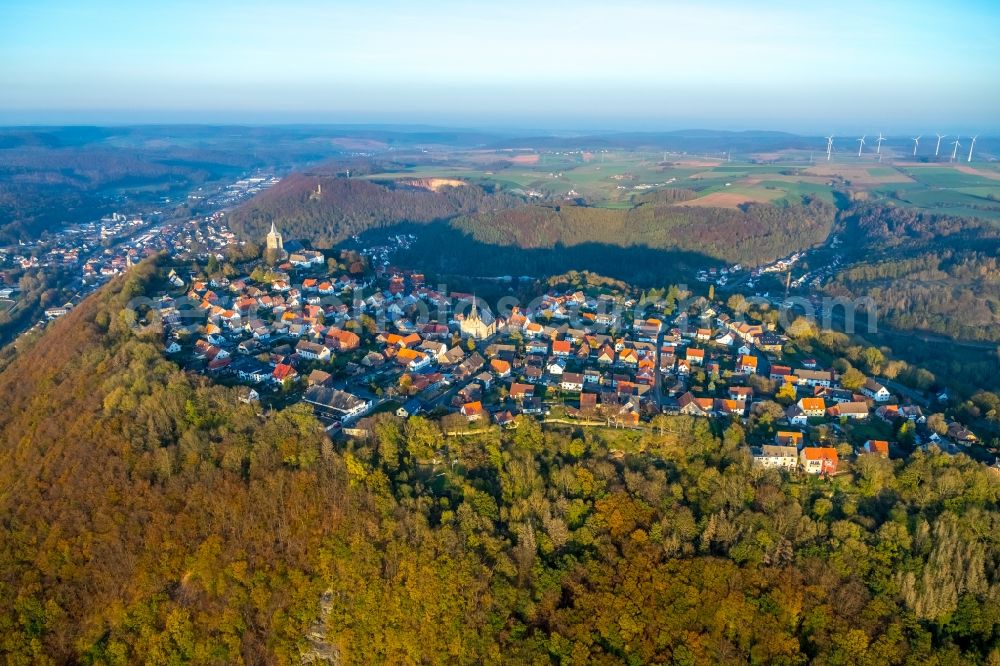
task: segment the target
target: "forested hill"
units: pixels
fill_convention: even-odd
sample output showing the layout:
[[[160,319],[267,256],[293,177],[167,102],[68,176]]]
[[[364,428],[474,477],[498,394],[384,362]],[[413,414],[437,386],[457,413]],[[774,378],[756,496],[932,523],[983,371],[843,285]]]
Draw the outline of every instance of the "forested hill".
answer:
[[[628,247],[635,246],[693,252],[732,263],[755,265],[766,263],[823,242],[829,233],[837,213],[833,207],[819,200],[812,200],[802,205],[748,204],[744,209],[731,209],[685,206],[662,202],[646,202],[627,210],[569,205],[557,206],[530,206],[486,212],[458,219],[452,224],[481,242],[497,245],[514,245],[524,248],[543,248],[561,244],[567,246],[591,243]]]
[[[0,660],[15,664],[78,663],[300,663],[303,651],[331,656],[335,663],[996,663],[1000,657],[1000,486],[993,475],[966,457],[916,453],[906,463],[865,456],[835,480],[790,478],[750,466],[741,426],[659,415],[647,432],[549,427],[521,418],[516,429],[446,438],[434,421],[381,416],[371,440],[331,444],[310,414],[297,407],[260,417],[230,390],[211,386],[163,360],[158,325],[128,326],[122,306],[156,276],[148,263],[94,295],[57,323],[0,374],[0,514]]]
[[[441,188],[437,191],[404,185],[380,184],[366,180],[297,173],[289,176],[231,213],[229,219],[232,229],[245,237],[260,241],[274,222],[286,238],[308,239],[317,247],[328,247],[360,232],[402,222],[426,222],[449,219],[459,214],[516,204],[519,200],[505,195],[492,195],[473,185]]]
[[[231,392],[184,374],[162,357],[162,343],[156,326],[139,335],[126,325],[122,310],[129,297],[141,291],[152,270],[148,264],[91,297],[56,324],[0,374],[0,392],[7,403],[0,416],[0,652],[7,663],[260,663],[296,654],[321,593],[316,568],[324,539],[338,533],[353,504],[339,465],[331,455],[321,428],[309,413],[295,408],[262,421]]]
[[[895,329],[926,331],[963,340],[1000,341],[1000,223],[983,219],[930,214],[910,209],[865,205],[847,212],[843,220],[846,255],[855,261],[825,288],[830,294],[852,298],[867,297],[875,300],[881,318]]]
[[[516,197],[502,193],[490,194],[473,185],[427,189],[320,175],[294,174],[231,213],[230,224],[243,237],[260,240],[274,222],[287,238],[304,238],[323,248],[366,230],[404,222],[451,220],[452,226],[484,244],[534,249],[587,244],[681,250],[732,263],[759,265],[825,241],[837,214],[835,208],[815,198],[796,205],[749,204],[741,209],[712,208],[678,205],[668,196],[646,196],[628,210],[572,205],[527,205]]]

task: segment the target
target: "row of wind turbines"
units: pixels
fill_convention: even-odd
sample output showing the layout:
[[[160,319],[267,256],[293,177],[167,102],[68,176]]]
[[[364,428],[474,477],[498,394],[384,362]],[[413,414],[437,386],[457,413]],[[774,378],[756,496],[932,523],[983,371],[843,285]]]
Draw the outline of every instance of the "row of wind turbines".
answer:
[[[952,163],[958,159],[958,149],[963,146],[960,142],[960,136],[956,136],[956,139],[949,144],[953,146],[951,158]],[[880,132],[877,139],[875,139],[876,147],[876,154],[881,162],[881,144],[888,139]],[[827,149],[826,149],[827,161],[830,161],[833,147],[834,135],[826,136],[827,142]],[[935,158],[939,156],[942,139],[946,138],[949,135],[941,134],[936,134],[937,140],[934,154]],[[972,161],[974,147],[978,135],[972,137],[967,158],[967,163]],[[862,156],[863,149],[868,135],[864,135],[856,141],[859,141],[858,157]],[[919,142],[923,135],[919,135],[913,138],[913,156],[916,156]]]

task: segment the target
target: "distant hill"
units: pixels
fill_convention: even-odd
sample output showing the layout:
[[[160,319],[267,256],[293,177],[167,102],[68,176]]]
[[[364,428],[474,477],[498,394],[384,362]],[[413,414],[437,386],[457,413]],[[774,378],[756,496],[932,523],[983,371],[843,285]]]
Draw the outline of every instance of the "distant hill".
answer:
[[[826,287],[829,294],[851,298],[870,297],[877,303],[882,321],[899,330],[917,330],[967,340],[1000,342],[1000,224],[990,220],[925,213],[906,208],[863,205],[845,213],[843,222],[844,252],[854,262]]]
[[[455,220],[454,226],[484,243],[532,248],[552,247],[558,244],[572,246],[587,243],[598,243],[613,246],[681,250],[698,253],[723,261],[753,265],[765,263],[825,241],[834,221],[837,210],[821,201],[813,200],[803,205],[778,206],[763,204],[749,204],[741,209],[701,208],[648,202],[626,210],[568,205],[554,207],[529,206],[480,214]]]
[[[513,195],[488,193],[476,186],[438,179],[383,184],[366,180],[320,175],[294,174],[231,213],[229,222],[235,231],[250,239],[260,239],[274,222],[287,238],[306,238],[321,248],[330,246],[361,232],[404,222],[450,221],[452,227],[481,243],[527,249],[593,244],[697,252],[720,261],[758,265],[825,241],[835,219],[837,209],[817,199],[798,205],[749,204],[738,209],[706,208],[673,205],[679,197],[647,196],[629,210],[572,205],[529,205]]]
[[[521,201],[510,195],[493,195],[473,185],[454,187],[445,184],[430,188],[422,183],[417,186],[393,183],[382,184],[362,179],[351,179],[323,174],[296,173],[291,175],[231,213],[229,220],[234,231],[250,239],[261,239],[273,222],[287,238],[306,238],[318,247],[329,247],[358,233],[403,222],[427,222],[449,219],[461,214],[515,205]]]

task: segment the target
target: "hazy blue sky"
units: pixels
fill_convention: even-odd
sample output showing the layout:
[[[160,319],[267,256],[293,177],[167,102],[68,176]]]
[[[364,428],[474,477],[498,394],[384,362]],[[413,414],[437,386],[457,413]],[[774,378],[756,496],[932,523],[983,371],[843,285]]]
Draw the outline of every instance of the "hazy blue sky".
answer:
[[[815,131],[910,130],[989,131],[1000,127],[1000,0],[973,2],[854,2],[594,2],[590,1],[422,2],[196,1],[0,0],[0,122],[98,121],[239,121],[422,122],[549,127],[667,129],[682,127],[766,128]]]

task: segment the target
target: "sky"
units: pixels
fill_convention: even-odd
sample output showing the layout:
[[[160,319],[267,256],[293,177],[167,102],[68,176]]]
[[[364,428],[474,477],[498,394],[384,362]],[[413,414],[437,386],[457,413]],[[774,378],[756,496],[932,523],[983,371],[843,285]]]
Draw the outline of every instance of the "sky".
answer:
[[[0,0],[0,123],[236,122],[241,123],[334,122],[459,124],[464,126],[642,130],[697,128],[809,131],[1000,131],[1000,1],[739,2],[734,0],[660,2],[528,1],[317,2],[304,0],[220,1]]]

